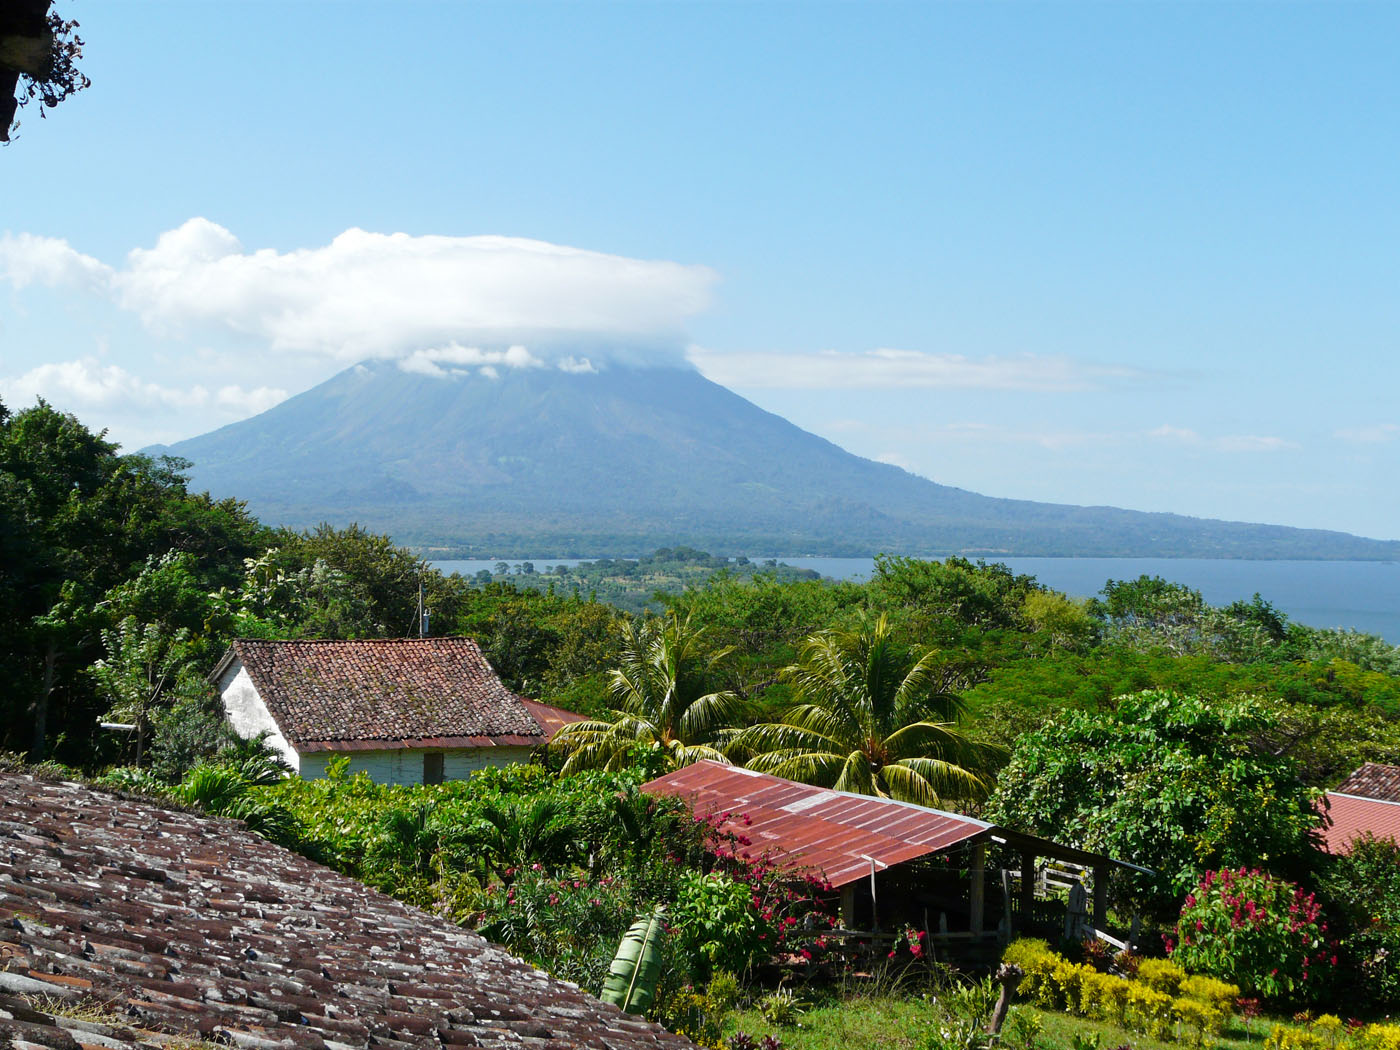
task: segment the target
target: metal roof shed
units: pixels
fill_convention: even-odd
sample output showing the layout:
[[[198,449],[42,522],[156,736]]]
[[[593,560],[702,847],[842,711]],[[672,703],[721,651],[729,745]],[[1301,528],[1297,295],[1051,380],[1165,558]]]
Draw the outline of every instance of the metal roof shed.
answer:
[[[985,856],[988,841],[1007,846],[1021,856],[1022,872],[1034,872],[1036,858],[1045,856],[1094,868],[1093,924],[1098,930],[1106,926],[1106,875],[1110,864],[1141,871],[1149,870],[1108,857],[1001,828],[978,819],[883,797],[864,796],[795,782],[736,766],[703,760],[650,781],[642,789],[650,793],[678,795],[686,799],[698,816],[721,817],[720,828],[746,836],[757,850],[802,871],[820,875],[842,894],[843,917],[849,922],[855,887],[869,879],[873,888],[875,873],[967,844],[970,850],[969,933],[974,939],[984,935]],[[1021,911],[1029,916],[1035,882],[1021,878]]]

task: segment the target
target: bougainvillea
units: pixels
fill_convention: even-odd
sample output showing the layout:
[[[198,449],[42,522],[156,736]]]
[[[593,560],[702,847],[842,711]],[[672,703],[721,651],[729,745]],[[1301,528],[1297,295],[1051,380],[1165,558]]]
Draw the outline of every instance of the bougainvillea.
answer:
[[[1245,991],[1273,1000],[1311,998],[1336,962],[1335,947],[1331,942],[1315,896],[1294,884],[1254,869],[1207,871],[1194,892],[1187,896],[1174,936],[1166,943],[1174,961],[1190,972],[1206,973],[1241,986]]]

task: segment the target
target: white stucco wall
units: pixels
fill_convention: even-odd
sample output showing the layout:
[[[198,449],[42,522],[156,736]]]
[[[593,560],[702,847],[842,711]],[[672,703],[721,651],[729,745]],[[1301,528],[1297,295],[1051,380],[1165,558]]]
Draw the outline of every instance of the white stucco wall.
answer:
[[[312,779],[324,777],[328,760],[340,754],[349,755],[348,775],[364,771],[374,782],[390,784],[422,784],[424,749],[393,749],[338,752],[312,752],[301,756],[299,771],[303,778]],[[472,772],[492,766],[504,766],[529,760],[533,750],[528,747],[489,747],[442,750],[445,781],[464,779]]]
[[[302,758],[281,733],[241,661],[236,659],[219,679],[218,686],[227,719],[235,731],[244,738],[251,738],[264,731],[269,731],[268,744],[280,752],[292,769],[301,771]]]

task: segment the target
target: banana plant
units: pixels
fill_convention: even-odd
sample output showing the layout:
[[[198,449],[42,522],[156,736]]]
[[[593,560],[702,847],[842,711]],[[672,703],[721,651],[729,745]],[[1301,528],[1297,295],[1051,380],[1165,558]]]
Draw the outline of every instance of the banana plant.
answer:
[[[661,941],[664,934],[663,922],[664,906],[658,904],[649,917],[639,918],[622,938],[600,996],[601,1000],[632,1014],[644,1014],[654,1000],[661,969]]]

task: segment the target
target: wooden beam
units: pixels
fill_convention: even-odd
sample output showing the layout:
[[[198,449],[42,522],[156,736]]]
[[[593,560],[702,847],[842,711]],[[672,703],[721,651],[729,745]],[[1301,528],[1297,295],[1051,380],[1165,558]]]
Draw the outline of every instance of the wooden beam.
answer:
[[[970,889],[970,932],[974,935],[980,935],[984,928],[985,894],[985,869],[986,847],[984,842],[977,842],[972,847]]]
[[[847,884],[841,888],[840,904],[842,925],[847,930],[855,930],[855,884]]]

